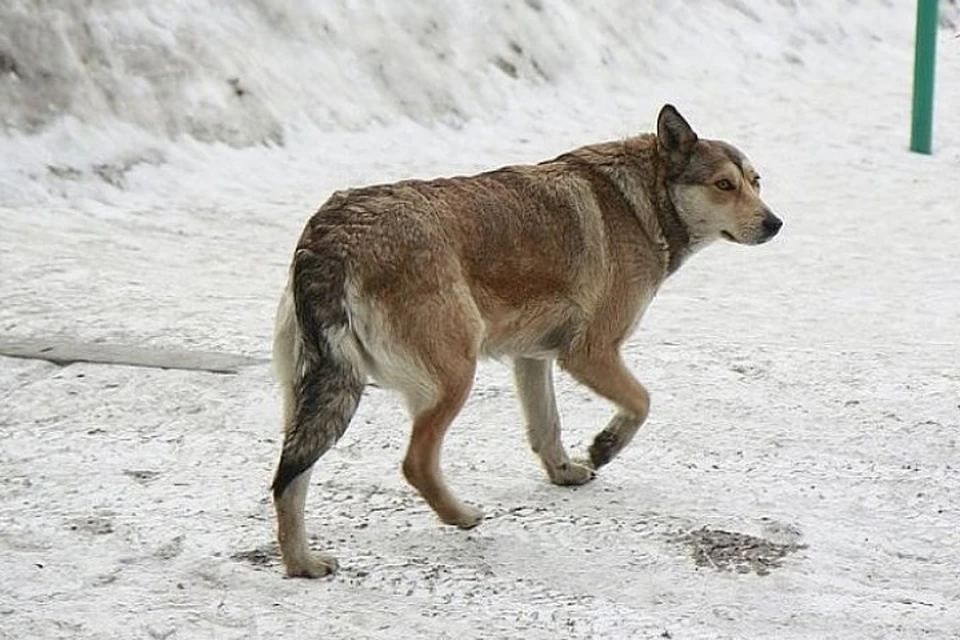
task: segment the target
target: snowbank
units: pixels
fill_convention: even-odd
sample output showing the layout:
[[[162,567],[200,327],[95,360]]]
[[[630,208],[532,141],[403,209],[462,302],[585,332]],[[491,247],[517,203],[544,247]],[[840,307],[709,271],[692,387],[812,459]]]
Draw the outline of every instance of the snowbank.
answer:
[[[241,147],[253,145],[317,147],[319,135],[412,125],[457,129],[477,123],[542,123],[571,132],[585,128],[608,137],[648,129],[652,113],[663,103],[749,113],[772,86],[820,89],[849,86],[852,76],[865,83],[864,69],[894,75],[908,87],[911,70],[902,45],[912,37],[912,9],[899,4],[807,0],[646,3],[632,0],[532,0],[504,3],[459,1],[377,2],[266,0],[206,1],[162,0],[146,3],[135,0],[49,2],[8,0],[0,10],[0,203],[44,202],[49,193],[89,196],[84,182],[124,188],[130,170],[164,164],[181,155],[203,156],[209,152],[188,145],[191,140]],[[809,120],[794,95],[782,98],[781,123]],[[943,3],[945,24],[956,18],[956,6]],[[749,124],[757,119],[750,115],[729,120]]]
[[[904,13],[896,4],[787,0],[759,4],[738,1],[653,3],[633,1],[532,0],[502,3],[459,1],[304,2],[285,0],[111,2],[10,0],[0,9],[0,122],[6,132],[36,133],[67,117],[98,128],[125,122],[159,137],[187,136],[239,146],[260,143],[281,144],[290,126],[308,124],[327,130],[353,129],[409,118],[418,122],[456,124],[472,118],[488,119],[530,91],[540,90],[581,99],[607,101],[614,94],[636,96],[653,91],[662,79],[680,74],[691,82],[708,82],[718,76],[747,81],[759,66],[777,65],[788,76],[813,67],[828,75],[852,57],[871,55],[870,40],[880,49],[904,23],[889,16]]]

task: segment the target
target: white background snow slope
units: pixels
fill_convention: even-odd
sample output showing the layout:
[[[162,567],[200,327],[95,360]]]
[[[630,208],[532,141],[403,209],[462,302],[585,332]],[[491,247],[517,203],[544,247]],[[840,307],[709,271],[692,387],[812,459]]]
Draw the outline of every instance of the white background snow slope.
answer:
[[[296,236],[312,211],[336,188],[408,177],[458,173],[547,158],[575,146],[649,130],[662,103],[674,102],[703,136],[728,139],[746,151],[764,176],[765,199],[786,221],[780,237],[764,247],[713,246],[694,258],[664,286],[625,354],[653,395],[652,417],[629,449],[586,487],[551,487],[528,450],[505,363],[483,365],[472,398],[447,439],[443,466],[458,494],[484,508],[489,518],[471,533],[443,527],[402,479],[399,467],[409,423],[397,397],[371,387],[345,439],[318,464],[306,512],[315,547],[338,555],[342,571],[321,581],[285,580],[278,565],[268,485],[279,447],[278,403],[266,364],[232,375],[0,358],[0,637],[9,638],[957,638],[960,634],[960,45],[948,2],[939,39],[934,156],[907,152],[915,3],[809,0],[694,2],[535,0],[524,2],[296,2],[292,0],[48,2],[4,0],[0,15],[0,330],[5,339],[43,338],[268,356],[273,312]],[[569,446],[580,452],[609,416],[610,407],[561,377],[559,393]],[[721,548],[707,560],[691,541],[702,528],[791,553],[725,565]]]

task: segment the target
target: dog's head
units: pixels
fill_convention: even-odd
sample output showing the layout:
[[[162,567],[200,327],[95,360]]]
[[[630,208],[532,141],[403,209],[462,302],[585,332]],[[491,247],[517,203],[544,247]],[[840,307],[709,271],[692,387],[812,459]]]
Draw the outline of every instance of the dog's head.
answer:
[[[666,167],[667,189],[678,214],[687,227],[692,243],[701,245],[720,237],[739,243],[752,245],[763,243],[774,237],[782,226],[782,221],[760,200],[760,176],[742,152],[726,142],[700,139],[687,122],[672,105],[665,105],[660,112],[657,125],[657,142],[658,152]]]

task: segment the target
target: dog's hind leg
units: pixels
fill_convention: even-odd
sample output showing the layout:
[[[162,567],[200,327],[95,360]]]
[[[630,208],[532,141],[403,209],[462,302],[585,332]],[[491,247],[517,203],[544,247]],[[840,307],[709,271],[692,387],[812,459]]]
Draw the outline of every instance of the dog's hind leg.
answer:
[[[278,527],[277,532],[281,555],[288,575],[292,577],[319,577],[336,570],[337,564],[333,557],[325,554],[314,554],[309,551],[304,521],[305,502],[313,465],[344,433],[360,399],[363,384],[357,378],[337,369],[320,364],[320,369],[312,368],[306,372],[301,383],[295,391],[295,406],[290,420],[285,423],[285,433],[281,456],[272,486]]]
[[[428,408],[415,415],[411,439],[403,464],[403,472],[409,483],[415,487],[443,522],[465,529],[474,527],[482,520],[483,514],[479,509],[466,505],[456,498],[446,485],[440,467],[440,457],[443,438],[448,428],[462,407],[472,386],[474,366],[470,365],[449,370],[439,383],[436,401]]]
[[[611,461],[631,440],[648,415],[650,402],[649,394],[640,382],[634,378],[616,351],[596,348],[581,350],[564,358],[562,365],[576,380],[590,388],[601,396],[613,402],[619,409],[607,425],[594,439],[588,450],[590,465],[597,470]]]
[[[278,528],[277,533],[282,558],[288,575],[316,578],[336,570],[337,564],[333,557],[325,554],[314,554],[309,551],[304,522],[304,509],[313,465],[344,433],[355,411],[362,393],[363,381],[357,369],[332,342],[343,338],[343,330],[334,326],[314,323],[302,313],[295,313],[293,292],[289,290],[283,296],[278,311],[274,347],[274,369],[282,394],[284,438],[281,455],[272,486]]]
[[[519,400],[526,422],[528,440],[532,449],[539,456],[551,482],[560,485],[581,485],[595,478],[595,472],[587,466],[572,462],[561,441],[559,417],[555,397],[552,373],[552,361],[528,358],[517,358],[514,363],[514,374]]]
[[[393,387],[403,393],[413,419],[412,433],[402,467],[405,478],[422,496],[443,522],[466,529],[478,525],[484,515],[480,510],[461,502],[448,488],[440,467],[441,449],[445,434],[465,403],[473,384],[482,321],[466,289],[455,285],[442,296],[431,295],[422,300],[408,300],[392,302],[384,306],[393,310],[384,325],[388,332],[394,361],[387,373]],[[378,350],[374,348],[374,360],[381,360]]]

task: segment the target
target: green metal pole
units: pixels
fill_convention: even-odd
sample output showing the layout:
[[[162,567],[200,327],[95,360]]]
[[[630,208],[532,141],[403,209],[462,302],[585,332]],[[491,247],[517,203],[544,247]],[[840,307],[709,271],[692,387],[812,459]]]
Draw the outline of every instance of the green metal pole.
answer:
[[[910,150],[926,154],[931,154],[935,54],[938,19],[938,0],[918,0],[915,51],[912,122]]]

